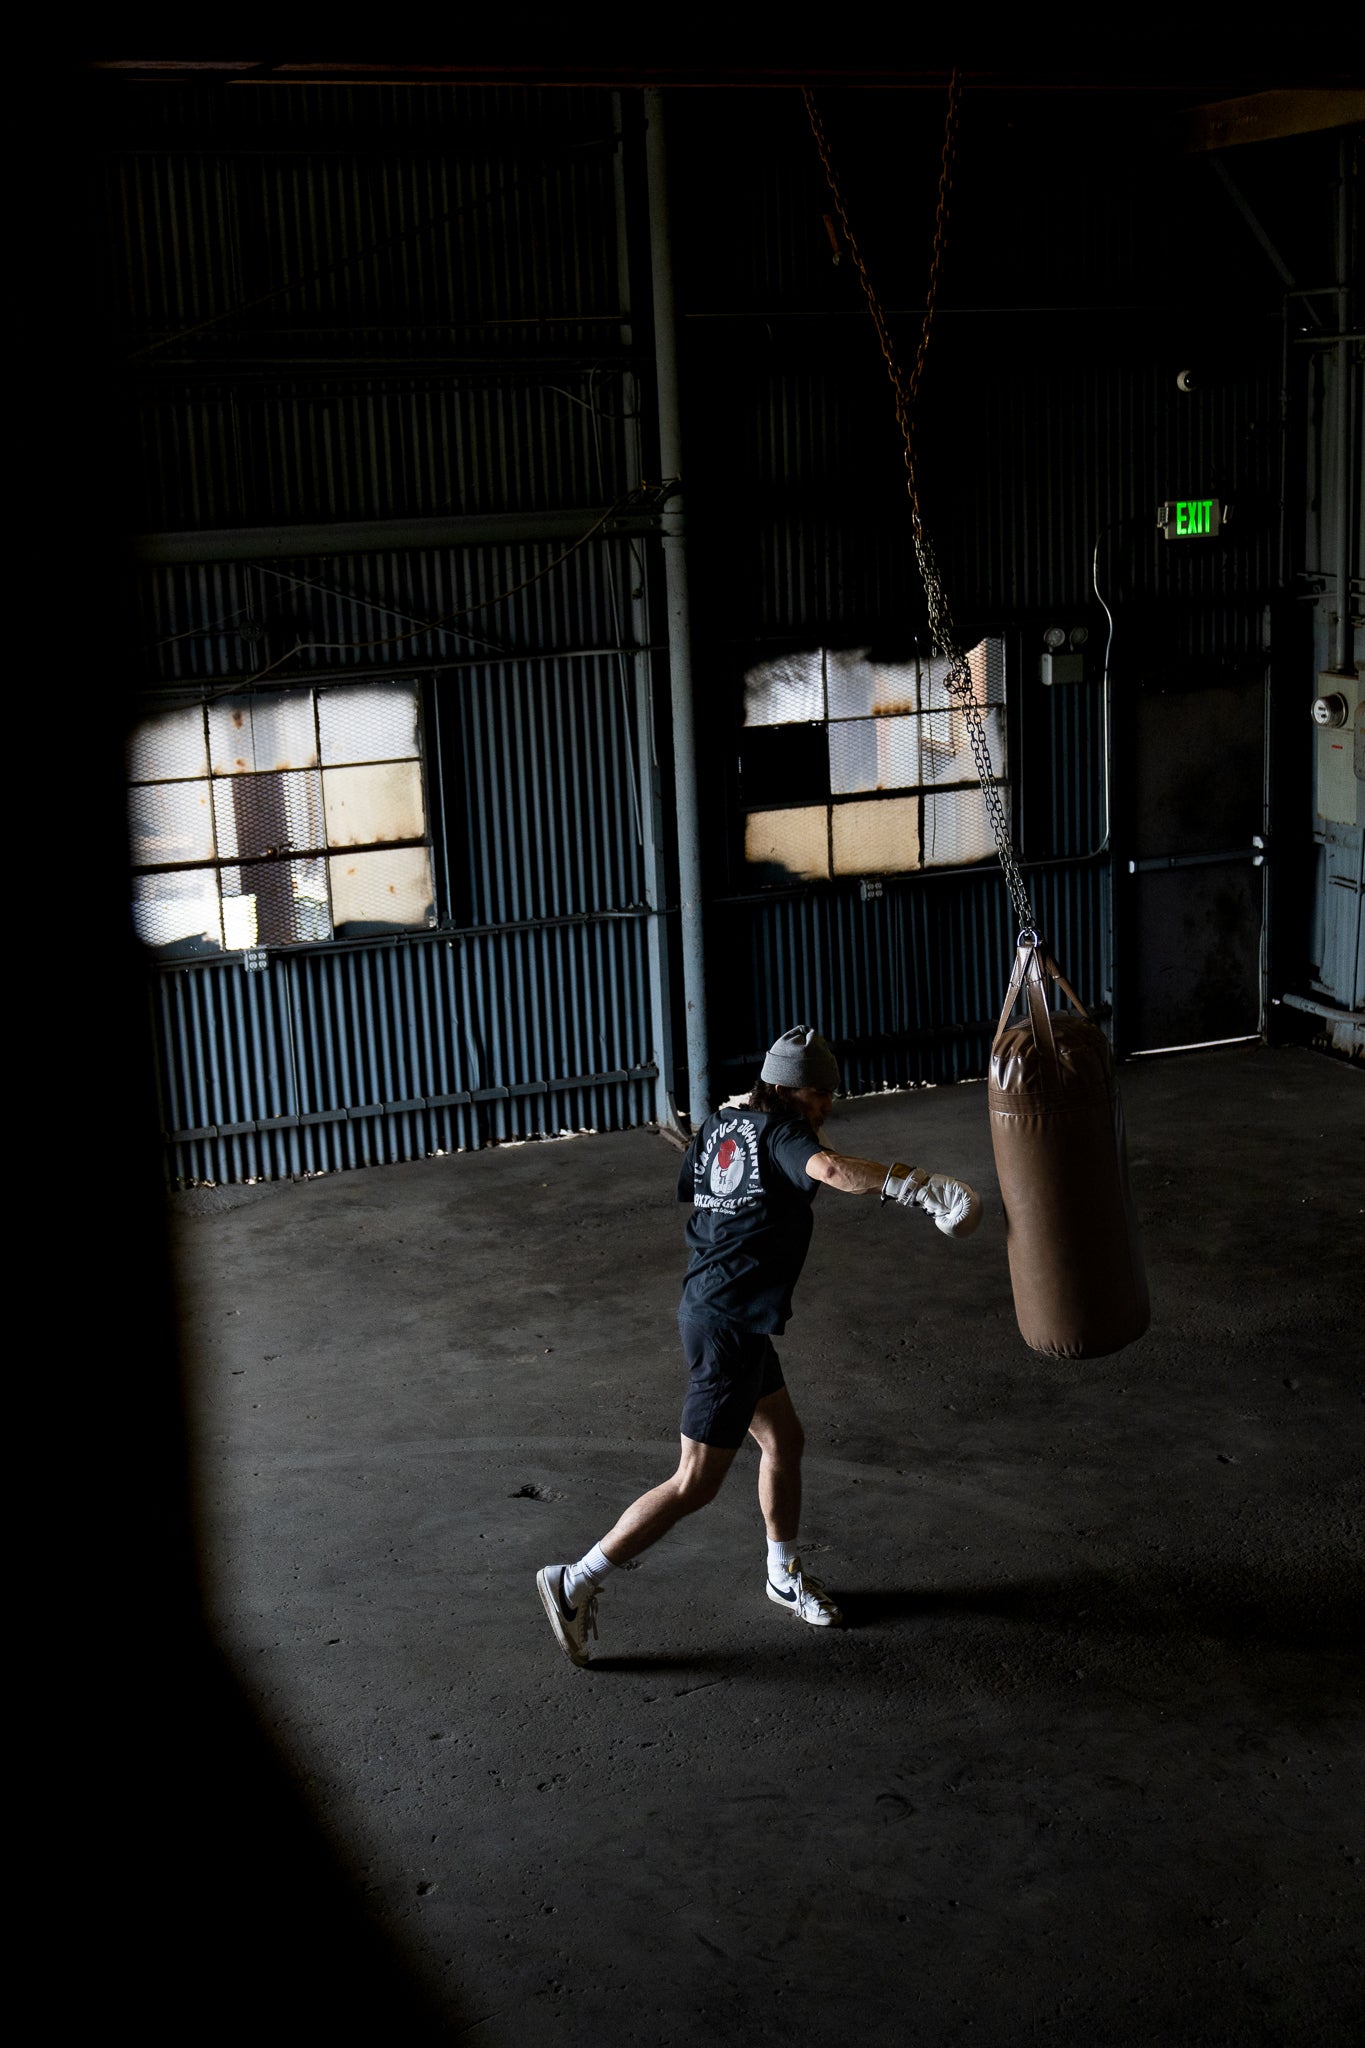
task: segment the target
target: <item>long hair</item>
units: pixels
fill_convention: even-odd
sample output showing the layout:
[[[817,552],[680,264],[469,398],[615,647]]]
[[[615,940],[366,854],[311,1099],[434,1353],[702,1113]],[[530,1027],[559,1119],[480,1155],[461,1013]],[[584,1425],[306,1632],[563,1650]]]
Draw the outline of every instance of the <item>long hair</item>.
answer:
[[[760,1078],[752,1087],[749,1099],[749,1106],[756,1111],[773,1115],[797,1115],[801,1113],[792,1100],[794,1091],[785,1085],[768,1083]]]

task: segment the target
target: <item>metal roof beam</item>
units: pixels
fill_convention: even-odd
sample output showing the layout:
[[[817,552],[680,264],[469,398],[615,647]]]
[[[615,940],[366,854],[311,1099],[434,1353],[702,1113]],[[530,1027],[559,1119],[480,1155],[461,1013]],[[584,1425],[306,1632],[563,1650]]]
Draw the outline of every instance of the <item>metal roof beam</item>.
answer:
[[[1340,129],[1365,121],[1365,90],[1293,89],[1266,91],[1185,109],[1173,118],[1173,127],[1183,149],[1193,153]]]
[[[140,534],[132,538],[131,551],[138,562],[162,565],[269,559],[289,559],[448,547],[571,542],[582,538],[599,523],[603,536],[657,532],[660,523],[658,513],[621,513],[607,518],[607,507],[576,510],[296,524]]]

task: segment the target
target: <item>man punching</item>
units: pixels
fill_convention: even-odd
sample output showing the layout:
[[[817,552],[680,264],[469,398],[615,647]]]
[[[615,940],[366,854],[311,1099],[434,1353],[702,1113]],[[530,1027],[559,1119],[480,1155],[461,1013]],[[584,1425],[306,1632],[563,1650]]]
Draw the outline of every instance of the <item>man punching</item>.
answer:
[[[599,1591],[611,1572],[646,1551],[680,1520],[713,1501],[747,1432],[759,1446],[758,1495],[767,1533],[766,1596],[805,1623],[837,1625],[842,1617],[830,1594],[802,1570],[798,1545],[804,1436],[771,1339],[785,1329],[813,1230],[813,1203],[821,1187],[923,1209],[947,1235],[965,1238],[980,1222],[981,1201],[965,1183],[938,1172],[847,1157],[823,1148],[818,1135],[832,1108],[840,1072],[828,1042],[803,1024],[783,1033],[768,1051],[748,1105],[717,1110],[697,1130],[681,1169],[677,1197],[692,1206],[685,1232],[691,1255],[679,1309],[679,1327],[690,1379],[681,1417],[681,1457],[675,1474],[637,1500],[577,1563],[544,1566],[536,1576],[539,1595],[559,1645],[575,1666],[587,1665]]]

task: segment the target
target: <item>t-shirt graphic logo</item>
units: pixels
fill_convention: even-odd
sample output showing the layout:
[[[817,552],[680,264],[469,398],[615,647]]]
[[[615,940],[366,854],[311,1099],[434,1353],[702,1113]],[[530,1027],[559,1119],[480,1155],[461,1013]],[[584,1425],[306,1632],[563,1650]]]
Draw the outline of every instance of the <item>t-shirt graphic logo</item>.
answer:
[[[744,1176],[747,1160],[745,1149],[732,1138],[725,1138],[717,1148],[710,1175],[713,1194],[722,1197],[729,1196],[738,1188]]]

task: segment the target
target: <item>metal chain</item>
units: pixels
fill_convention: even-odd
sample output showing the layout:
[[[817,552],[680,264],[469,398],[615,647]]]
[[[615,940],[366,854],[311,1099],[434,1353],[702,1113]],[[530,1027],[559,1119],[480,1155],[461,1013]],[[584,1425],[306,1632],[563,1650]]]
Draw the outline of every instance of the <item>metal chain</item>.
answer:
[[[917,394],[925,365],[947,237],[948,210],[961,97],[959,75],[955,69],[950,76],[937,198],[934,236],[926,294],[926,305],[910,388],[912,400]]]
[[[851,226],[834,167],[828,139],[812,91],[802,88],[811,129],[845,238],[870,313],[893,392],[895,413],[903,441],[907,491],[911,507],[913,548],[925,595],[932,643],[949,659],[947,688],[964,719],[987,814],[1020,931],[1035,929],[1033,912],[1014,851],[998,783],[994,777],[982,706],[977,702],[966,654],[961,647],[931,540],[922,515],[916,466],[913,412],[926,361],[947,236],[948,207],[960,101],[960,80],[955,69],[950,80],[938,189],[934,237],[923,320],[913,369],[907,381],[899,364],[886,315],[878,297]]]

